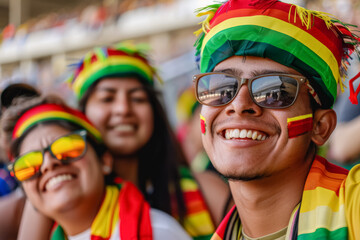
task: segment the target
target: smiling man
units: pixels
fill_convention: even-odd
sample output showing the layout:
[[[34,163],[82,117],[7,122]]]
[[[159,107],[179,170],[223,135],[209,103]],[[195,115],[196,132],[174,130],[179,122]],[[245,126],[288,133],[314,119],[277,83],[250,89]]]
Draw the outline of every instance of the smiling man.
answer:
[[[197,100],[202,104],[201,120],[204,146],[215,168],[228,179],[236,206],[227,215],[212,238],[213,240],[230,239],[360,239],[360,166],[354,167],[350,172],[327,162],[327,160],[316,155],[317,147],[325,143],[336,126],[336,114],[331,108],[336,98],[338,84],[342,87],[342,79],[346,74],[348,57],[359,44],[359,38],[352,34],[346,25],[326,14],[308,10],[298,6],[277,1],[231,0],[223,4],[215,4],[199,10],[199,15],[208,15],[199,33],[201,35],[197,43],[201,74],[194,76]],[[357,92],[351,87],[351,100],[355,102]]]

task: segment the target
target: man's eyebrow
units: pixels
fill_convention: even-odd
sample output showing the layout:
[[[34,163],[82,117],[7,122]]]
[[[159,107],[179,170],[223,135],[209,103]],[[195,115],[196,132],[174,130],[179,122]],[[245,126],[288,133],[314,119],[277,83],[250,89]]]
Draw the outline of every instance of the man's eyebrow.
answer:
[[[252,76],[256,76],[266,74],[289,74],[289,72],[283,71],[279,71],[278,69],[278,71],[267,69],[263,69],[265,70],[255,70],[251,72]]]
[[[237,76],[241,76],[243,73],[243,71],[239,69],[231,68],[225,68],[227,69],[222,69],[214,71],[215,72],[225,73],[230,74]]]

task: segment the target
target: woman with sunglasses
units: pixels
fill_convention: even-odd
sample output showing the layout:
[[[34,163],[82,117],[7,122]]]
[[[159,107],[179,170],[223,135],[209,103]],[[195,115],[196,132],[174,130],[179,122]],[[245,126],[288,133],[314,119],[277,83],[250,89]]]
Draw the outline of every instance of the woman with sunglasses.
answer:
[[[152,209],[142,195],[132,183],[112,178],[111,175],[112,163],[110,158],[102,158],[105,150],[100,133],[81,112],[65,106],[59,98],[49,96],[23,101],[18,105],[10,107],[4,114],[2,121],[2,128],[8,140],[11,144],[11,153],[14,158],[8,169],[21,184],[29,201],[37,211],[54,220],[57,224],[50,239],[178,239],[191,239],[174,219],[161,211]]]

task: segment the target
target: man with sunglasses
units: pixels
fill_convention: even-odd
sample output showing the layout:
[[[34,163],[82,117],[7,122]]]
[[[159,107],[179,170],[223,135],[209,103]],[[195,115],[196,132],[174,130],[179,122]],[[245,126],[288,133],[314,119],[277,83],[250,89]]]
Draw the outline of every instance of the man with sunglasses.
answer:
[[[350,172],[331,164],[325,159],[316,155],[317,147],[325,143],[336,126],[336,114],[331,108],[336,98],[338,82],[341,88],[342,78],[346,73],[348,57],[359,43],[359,38],[352,34],[346,25],[324,13],[307,10],[298,6],[273,0],[244,0],[240,1],[230,0],[223,4],[215,4],[199,9],[199,16],[208,15],[198,33],[201,34],[196,44],[202,73],[194,76],[197,100],[202,104],[201,119],[204,146],[215,168],[228,179],[232,194],[236,205],[226,216],[214,235],[212,240],[253,239],[360,239],[360,166],[354,167]],[[357,92],[351,87],[351,100],[355,102]]]

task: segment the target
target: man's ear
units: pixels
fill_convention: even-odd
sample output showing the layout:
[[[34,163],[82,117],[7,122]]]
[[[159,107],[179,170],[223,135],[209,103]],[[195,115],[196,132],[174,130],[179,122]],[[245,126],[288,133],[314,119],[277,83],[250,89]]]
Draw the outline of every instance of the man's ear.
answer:
[[[312,140],[316,145],[320,146],[324,144],[328,139],[335,128],[336,127],[337,119],[335,111],[331,109],[319,109],[315,111],[313,119],[313,123]]]
[[[109,151],[107,151],[103,154],[102,159],[102,167],[103,173],[104,175],[108,175],[112,172],[113,164],[113,158]]]

